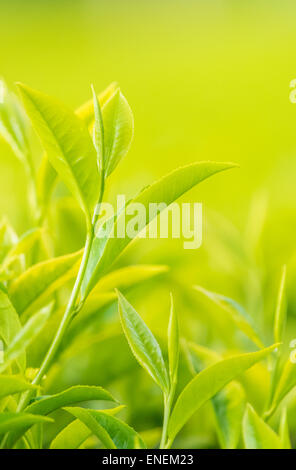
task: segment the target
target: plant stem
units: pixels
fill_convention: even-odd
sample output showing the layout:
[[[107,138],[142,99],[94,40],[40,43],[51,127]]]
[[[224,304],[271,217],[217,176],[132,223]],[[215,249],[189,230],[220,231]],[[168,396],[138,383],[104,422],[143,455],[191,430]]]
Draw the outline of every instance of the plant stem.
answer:
[[[172,403],[174,395],[175,390],[175,386],[172,386],[172,387],[168,395],[164,394],[164,415],[163,422],[162,435],[160,445],[160,449],[165,449],[166,447],[168,426],[171,410]]]
[[[78,313],[77,299],[78,299],[80,289],[87,265],[94,236],[94,231],[92,226],[89,225],[84,252],[77,277],[65,312],[55,336],[47,353],[36,376],[32,382],[34,385],[38,385],[48,370],[60,345],[66,330],[74,316]],[[24,394],[18,405],[18,412],[24,409],[29,401],[34,391],[29,391]]]
[[[43,377],[47,372],[49,368],[57,350],[61,342],[65,332],[69,324],[77,312],[77,301],[79,294],[80,289],[83,279],[87,265],[90,253],[92,243],[93,239],[93,229],[87,236],[87,237],[84,251],[78,274],[65,312],[56,334],[40,368],[38,373],[32,383],[35,385],[39,385]]]

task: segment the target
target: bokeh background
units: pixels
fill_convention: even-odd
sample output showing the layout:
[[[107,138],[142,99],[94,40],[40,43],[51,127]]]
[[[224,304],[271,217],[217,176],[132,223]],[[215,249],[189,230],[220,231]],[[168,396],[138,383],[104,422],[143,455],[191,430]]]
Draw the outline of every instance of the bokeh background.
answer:
[[[153,262],[170,265],[170,273],[132,292],[129,297],[155,332],[164,338],[168,314],[169,290],[175,291],[183,336],[222,351],[250,346],[224,318],[222,309],[215,315],[215,308],[191,290],[192,284],[199,284],[234,298],[245,307],[264,331],[266,342],[270,344],[276,288],[282,264],[288,264],[288,315],[287,343],[296,336],[294,325],[296,316],[295,268],[296,190],[295,178],[296,162],[296,105],[289,101],[290,81],[296,77],[295,45],[296,41],[295,17],[296,7],[294,0],[160,0],[0,0],[0,73],[10,86],[17,80],[59,98],[74,109],[91,97],[90,84],[101,90],[114,80],[118,81],[133,110],[135,118],[135,137],[131,150],[112,177],[106,195],[111,201],[118,192],[129,196],[175,167],[198,160],[232,161],[239,164],[239,168],[214,177],[189,193],[183,200],[204,202],[203,247],[196,251],[184,251],[181,241],[139,241],[122,257],[121,264]],[[162,422],[159,393],[142,374],[122,342],[119,349],[126,354],[117,358],[106,355],[96,367],[94,360],[101,346],[95,343],[95,352],[77,355],[59,372],[66,385],[80,381],[106,384],[120,393],[128,404],[128,420],[140,430],[154,429]],[[0,214],[6,214],[18,233],[22,233],[30,227],[30,207],[25,203],[26,180],[23,168],[5,143],[0,140]],[[61,187],[56,193],[51,225],[58,255],[78,249],[83,243],[83,222],[79,210]],[[216,444],[214,428],[209,421],[184,433],[182,445],[212,446]],[[254,385],[253,400],[259,407],[266,392],[262,378]],[[131,386],[139,374],[142,381],[137,397]],[[118,359],[117,369],[113,363],[114,374],[109,377],[105,365]],[[128,379],[118,385],[120,374],[127,374]],[[42,150],[36,153],[36,166]]]

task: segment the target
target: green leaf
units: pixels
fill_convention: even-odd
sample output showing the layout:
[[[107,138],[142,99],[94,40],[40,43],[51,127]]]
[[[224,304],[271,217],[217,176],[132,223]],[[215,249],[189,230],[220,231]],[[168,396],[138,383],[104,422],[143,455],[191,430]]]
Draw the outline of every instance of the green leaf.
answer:
[[[114,291],[115,288],[123,290],[131,287],[136,284],[141,283],[163,273],[167,272],[169,268],[164,265],[150,265],[133,265],[117,269],[106,275],[101,278],[93,290],[92,294],[96,294],[104,292],[109,292]]]
[[[231,381],[258,362],[263,359],[275,349],[278,345],[274,345],[253,353],[248,353],[235,356],[219,361],[198,374],[188,383],[179,396],[176,403],[170,418],[168,429],[168,436],[171,443],[177,434],[194,413],[199,408]]]
[[[168,348],[169,368],[169,372],[171,385],[176,384],[177,380],[178,367],[179,359],[179,332],[178,319],[177,315],[175,311],[174,302],[172,294],[171,295],[171,309],[168,328]]]
[[[286,266],[284,266],[282,270],[281,278],[279,288],[276,307],[275,313],[274,324],[274,338],[275,342],[283,342],[283,337],[286,321],[286,310],[284,306],[284,295],[286,279]]]
[[[216,419],[216,428],[220,444],[222,448],[231,449],[237,448],[239,443],[241,432],[241,424],[245,409],[246,401],[244,390],[240,383],[233,381],[227,385],[211,399]],[[223,359],[219,354],[209,349],[193,343],[188,344],[193,361],[194,369],[198,372],[206,367],[211,365]]]
[[[284,365],[282,373],[280,377],[276,386],[273,399],[270,408],[266,413],[267,418],[272,415],[275,410],[288,393],[296,386],[296,366],[294,362],[289,358]]]
[[[88,427],[81,421],[78,419],[76,419],[68,425],[55,437],[51,443],[50,448],[53,449],[75,449],[80,447],[86,439],[92,435],[92,430]],[[104,410],[109,414],[116,414],[124,407],[120,406],[112,409]]]
[[[287,409],[283,408],[281,415],[279,431],[279,435],[283,445],[284,449],[290,449],[292,448],[291,444],[289,428],[287,416]]]
[[[92,430],[88,427],[80,420],[76,419],[67,426],[55,437],[51,443],[50,448],[53,449],[77,449],[88,437],[92,435]]]
[[[250,404],[248,404],[246,410],[243,421],[243,434],[245,446],[248,449],[279,449],[283,448],[281,441],[279,437],[257,414]]]
[[[239,444],[241,433],[241,425],[244,413],[246,402],[246,398],[244,390],[241,384],[235,381],[231,381],[223,390],[219,392],[212,398],[212,402],[215,414],[217,424],[216,428],[219,440],[222,448],[231,449],[236,449]]]
[[[25,233],[20,237],[18,241],[11,249],[8,253],[5,259],[4,264],[5,265],[9,264],[14,258],[18,256],[23,254],[27,254],[32,248],[35,244],[41,238],[43,231],[41,228],[33,228]]]
[[[39,397],[25,409],[26,412],[34,415],[46,415],[65,406],[89,400],[115,401],[110,393],[101,387],[91,386],[73,386],[73,387],[51,396]],[[9,438],[9,445],[13,446],[16,441],[21,437],[21,433],[14,433]],[[30,426],[23,428],[22,432],[26,432]]]
[[[237,327],[260,348],[264,347],[264,346],[256,330],[256,328],[252,318],[239,303],[230,298],[225,296],[208,290],[200,286],[194,286],[194,289],[203,294],[230,315],[230,317]]]
[[[130,147],[134,131],[134,124],[132,112],[126,99],[118,89],[105,104],[102,109],[102,113],[104,126],[104,139],[105,159],[104,164],[106,177],[112,173],[118,164],[124,157],[127,153]]]
[[[98,386],[82,386],[78,385],[51,396],[40,397],[31,404],[26,408],[26,412],[36,414],[45,415],[50,413],[58,409],[66,406],[72,404],[84,401],[96,400],[105,401],[110,401],[114,402],[115,400],[109,392],[103,388]]]
[[[47,154],[45,153],[42,160],[38,173],[37,182],[37,187],[38,199],[43,211],[45,210],[48,204],[57,179],[57,174],[55,170],[49,161]],[[90,131],[93,126],[94,120],[94,107],[93,100],[89,100],[89,101],[77,109],[75,113],[80,119],[84,121],[84,122]],[[112,83],[107,89],[100,93],[98,97],[99,103],[101,108],[112,95],[118,87],[116,83]]]
[[[27,413],[23,412],[16,412],[18,413],[10,412],[4,412],[0,414],[0,434],[4,434],[11,431],[15,432],[19,432],[26,428],[38,423],[53,422],[53,420],[47,417],[35,415],[31,415]]]
[[[85,122],[89,129],[93,128],[95,118],[94,115],[94,103],[93,99],[90,99],[76,110],[76,115]],[[105,104],[114,94],[118,90],[118,85],[116,82],[112,82],[105,90],[98,95],[98,98],[101,109]]]
[[[138,447],[145,448],[145,446],[139,435],[128,425],[117,418],[104,411],[100,411],[75,407],[67,407],[66,410],[89,427],[94,434],[99,438],[106,448],[133,449]]]
[[[42,309],[41,311],[32,316],[16,335],[10,343],[4,353],[4,364],[0,364],[0,372],[6,369],[10,365],[12,361],[17,360],[19,357],[26,349],[42,329],[49,317],[50,313],[47,309]]]
[[[202,181],[215,174],[235,166],[235,165],[227,163],[200,162],[188,165],[180,168],[167,175],[145,189],[130,202],[133,203],[142,203],[146,210],[147,216],[143,218],[138,225],[137,233],[140,233],[155,217],[149,210],[149,204],[162,202],[169,205],[189,190]],[[102,274],[109,270],[112,264],[132,240],[127,235],[123,238],[109,236],[113,228],[112,223],[105,238],[95,238],[92,248],[82,287],[82,292],[85,298],[98,281]],[[125,221],[128,216],[126,213],[127,205],[118,216],[114,224],[114,233],[117,234],[117,226],[125,226]]]
[[[104,172],[104,131],[102,114],[101,109],[98,98],[92,85],[93,100],[94,106],[94,114],[95,120],[94,124],[93,137],[94,145],[97,153],[98,165],[101,172]]]
[[[4,81],[0,79],[0,134],[10,146],[15,154],[26,166],[31,165],[29,161],[29,148],[27,136],[27,125],[24,114],[20,106],[14,93],[9,91]]]
[[[48,205],[54,188],[57,181],[57,174],[55,170],[51,164],[46,153],[45,153],[42,158],[40,166],[38,170],[37,177],[37,196],[39,204],[41,206],[42,216],[44,212]]]
[[[22,274],[11,284],[9,292],[13,303],[20,315],[29,313],[35,310],[55,291],[65,284],[69,280],[75,277],[78,270],[78,263],[82,254],[82,250],[71,254],[50,259],[34,265]]]
[[[159,344],[147,326],[139,315],[122,294],[118,291],[118,299],[119,311],[122,327],[130,347],[135,357],[141,366],[146,370],[165,393],[169,391],[169,383],[167,371]]]
[[[10,345],[12,341],[21,330],[21,325],[19,317],[12,304],[4,287],[0,283],[0,338],[5,342],[6,348]],[[20,370],[20,371],[24,371],[26,366],[26,357],[24,353],[22,353],[17,360],[17,364]]]
[[[52,165],[73,195],[78,201],[89,222],[91,217],[90,213],[96,203],[99,191],[99,178],[95,151],[87,127],[82,120],[77,117],[74,113],[62,104],[50,97],[32,89],[22,84],[18,84],[23,100],[25,108],[34,128],[39,136],[50,161]]]
[[[1,399],[6,396],[11,395],[25,391],[25,390],[34,389],[35,387],[20,377],[15,375],[2,375],[4,374],[0,375],[0,399]]]

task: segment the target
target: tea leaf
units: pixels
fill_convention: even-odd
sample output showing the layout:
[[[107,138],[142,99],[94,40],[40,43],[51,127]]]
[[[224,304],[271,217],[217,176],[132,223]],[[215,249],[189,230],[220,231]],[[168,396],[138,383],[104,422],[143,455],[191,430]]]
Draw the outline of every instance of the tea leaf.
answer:
[[[137,235],[156,217],[149,210],[149,204],[163,202],[169,205],[189,190],[202,181],[215,174],[235,166],[234,164],[227,163],[199,162],[182,167],[167,175],[145,189],[130,202],[133,203],[142,203],[146,210],[147,216],[139,224],[137,231]],[[103,273],[110,269],[111,265],[132,240],[125,234],[124,238],[109,237],[113,227],[109,219],[110,226],[105,238],[95,238],[82,287],[82,291],[85,297],[91,291]],[[125,226],[126,208],[118,215],[114,225],[114,232],[116,235],[118,226]]]
[[[140,437],[132,428],[122,421],[106,412],[75,407],[67,407],[66,410],[81,421],[92,430],[93,433],[99,438],[106,448],[131,449],[137,448],[138,444],[140,444],[140,448],[145,448],[145,445]]]
[[[13,258],[22,254],[25,254],[29,252],[36,242],[36,241],[40,239],[43,232],[41,228],[33,228],[21,236],[18,241],[11,249],[8,253],[4,262],[4,265],[7,265]]]
[[[121,90],[117,90],[104,105],[102,109],[102,113],[104,126],[104,138],[105,160],[104,164],[106,177],[112,173],[120,161],[128,152],[133,137],[134,127],[133,115],[127,101],[120,91]]]
[[[34,389],[35,387],[20,377],[15,375],[2,375],[4,374],[0,375],[0,399],[6,396],[11,395],[25,391],[25,390]]]
[[[50,448],[53,449],[77,449],[88,437],[92,435],[92,430],[88,427],[80,420],[76,419],[67,426],[55,437],[51,443]]]
[[[281,441],[279,437],[257,414],[250,404],[248,404],[246,410],[243,421],[243,434],[245,446],[248,449],[279,449],[283,448]]]
[[[171,309],[168,328],[168,346],[169,368],[169,372],[171,385],[176,384],[177,380],[177,376],[179,359],[179,332],[178,319],[177,315],[175,311],[174,302],[172,294],[171,295]]]
[[[287,408],[283,408],[281,415],[279,433],[280,438],[282,442],[284,449],[290,449],[292,448],[291,443],[287,415]]]
[[[153,335],[142,319],[122,294],[118,291],[118,298],[119,312],[123,330],[133,354],[139,363],[151,376],[164,392],[167,392],[169,388],[168,376],[161,350],[158,343]]]
[[[237,448],[240,439],[241,431],[241,424],[245,409],[246,401],[244,389],[239,382],[232,381],[213,397],[211,400],[215,414],[217,424],[216,428],[220,444],[222,448],[231,449]],[[194,367],[197,372],[223,359],[220,355],[209,349],[190,342],[188,345],[193,359]]]
[[[244,332],[258,347],[262,348],[264,346],[257,332],[252,318],[245,310],[241,305],[232,299],[223,295],[210,291],[200,286],[194,286],[194,289],[203,294],[223,309],[228,312],[232,320],[240,330]]]
[[[104,131],[102,114],[100,105],[97,96],[92,85],[93,98],[95,123],[94,121],[93,139],[95,148],[97,153],[98,165],[100,171],[104,173]]]
[[[44,210],[47,206],[54,187],[57,180],[57,174],[55,170],[49,162],[47,154],[45,153],[42,159],[40,167],[38,172],[37,183],[37,188],[38,198],[40,203]],[[89,129],[90,130],[92,129],[94,122],[94,107],[93,100],[89,100],[89,101],[77,109],[75,113],[79,118],[83,120]],[[101,108],[112,95],[118,87],[116,83],[112,83],[106,90],[99,94],[98,98]]]
[[[228,383],[258,362],[263,359],[275,349],[278,345],[274,345],[253,353],[248,353],[235,356],[219,361],[198,374],[188,383],[179,396],[174,408],[169,422],[168,431],[169,441],[172,442],[177,434],[184,425],[198,408],[211,398],[218,392]]]
[[[37,177],[37,193],[38,201],[41,207],[41,210],[44,211],[47,207],[57,180],[57,174],[55,170],[51,164],[46,153],[45,153],[42,158],[40,166],[38,170]]]
[[[62,286],[76,275],[78,268],[78,263],[82,254],[82,250],[71,254],[50,259],[34,265],[22,274],[11,284],[9,292],[13,303],[20,315],[31,312],[39,306],[56,290]]]
[[[283,336],[286,320],[286,312],[285,308],[283,304],[286,279],[286,266],[284,266],[282,270],[281,278],[279,288],[276,307],[274,322],[274,338],[275,342],[282,342]]]
[[[88,221],[90,221],[92,210],[97,200],[99,189],[99,178],[95,152],[87,127],[72,111],[52,98],[28,87],[22,84],[18,84],[23,99],[24,105],[35,129],[41,140],[50,162],[61,178],[77,200],[85,213]]]
[[[23,111],[20,106],[15,95],[9,91],[4,81],[0,79],[0,134],[10,146],[15,154],[26,166],[31,165],[29,154],[30,152],[27,137],[27,125]]]
[[[74,386],[57,394],[43,397],[39,397],[31,404],[25,410],[30,413],[37,414],[45,415],[65,406],[84,401],[96,400],[105,401],[110,401],[114,402],[115,400],[109,392],[101,387],[97,386]]]
[[[145,281],[153,277],[161,274],[167,272],[169,268],[163,265],[132,265],[126,267],[120,268],[109,273],[101,278],[93,290],[92,294],[96,294],[98,293],[112,291],[116,288],[123,290],[128,288],[134,285]]]
[[[55,437],[51,443],[50,448],[53,449],[72,449],[79,448],[87,438],[93,434],[91,429],[78,419],[76,419],[68,425]],[[120,407],[104,410],[109,414],[115,414],[121,410],[123,406],[118,406]]]
[[[0,373],[4,370],[10,365],[12,361],[17,359],[25,350],[38,334],[43,327],[46,322],[48,318],[50,313],[47,309],[43,309],[30,318],[27,322],[19,331],[10,343],[5,351],[4,360],[4,364],[0,364]]]
[[[16,432],[17,431],[19,432],[26,428],[38,423],[47,422],[53,422],[53,420],[47,417],[35,415],[31,415],[24,412],[20,412],[16,413],[12,412],[4,412],[0,414],[0,434],[4,434],[10,431]]]
[[[95,118],[94,117],[94,102],[92,98],[78,108],[75,112],[78,117],[83,120],[89,129],[93,128]],[[112,82],[107,88],[98,95],[98,99],[101,109],[108,100],[114,95],[118,88],[118,84],[116,82]]]
[[[296,367],[295,363],[291,361],[291,358],[289,358],[284,365],[282,373],[279,379],[275,389],[274,396],[270,409],[266,414],[268,416],[273,413],[280,403],[284,398],[296,385]]]
[[[0,283],[0,336],[4,341],[6,346],[9,346],[14,338],[21,330],[21,325],[19,317],[12,304],[4,287]],[[17,362],[20,371],[24,371],[26,366],[26,358],[25,354],[21,354],[18,359]]]
[[[46,415],[62,407],[84,401],[94,400],[115,401],[110,393],[101,387],[89,386],[73,386],[73,387],[51,396],[39,397],[26,408],[26,412],[35,415]],[[14,433],[9,436],[8,442],[11,447],[21,436],[21,433]],[[25,432],[30,428],[30,425],[21,431]]]

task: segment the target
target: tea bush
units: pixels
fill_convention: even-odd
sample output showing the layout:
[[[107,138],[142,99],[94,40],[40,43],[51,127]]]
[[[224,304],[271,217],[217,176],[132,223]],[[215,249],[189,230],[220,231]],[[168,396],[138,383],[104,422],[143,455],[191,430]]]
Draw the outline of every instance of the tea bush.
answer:
[[[133,115],[127,101],[115,82],[98,95],[92,86],[93,98],[74,112],[56,100],[22,84],[18,84],[23,105],[2,81],[0,109],[0,132],[26,170],[31,229],[19,237],[6,218],[2,220],[0,231],[1,241],[0,333],[4,351],[0,369],[0,431],[2,448],[122,448],[169,447],[290,448],[288,400],[296,383],[294,363],[285,345],[285,291],[286,269],[282,271],[277,292],[269,291],[269,300],[273,314],[273,335],[264,325],[264,318],[255,317],[249,308],[259,313],[261,279],[256,254],[258,244],[255,236],[251,252],[247,250],[228,222],[216,219],[212,227],[220,227],[225,239],[214,231],[210,232],[211,246],[216,247],[219,239],[229,267],[245,269],[249,276],[250,304],[245,308],[233,299],[188,282],[180,276],[171,276],[167,265],[121,264],[119,258],[132,241],[126,234],[121,238],[112,237],[113,230],[128,217],[128,209],[131,202],[140,203],[147,209],[151,202],[164,202],[169,205],[202,181],[236,165],[228,163],[200,162],[180,167],[144,189],[109,219],[102,220],[101,208],[110,184],[110,176],[128,152],[134,133]],[[150,328],[126,297],[142,298],[149,308],[149,298],[156,297],[168,306],[167,318],[161,318]],[[79,245],[83,235],[86,240],[82,248],[58,256],[59,238],[68,246]],[[192,340],[197,328],[204,328],[205,345]],[[134,239],[153,219],[149,211],[148,218],[140,220]],[[35,131],[43,149],[37,168]],[[202,321],[191,316],[201,309],[208,314]],[[57,207],[65,209],[56,219]],[[158,290],[160,284],[165,288],[160,296]],[[190,323],[186,312],[189,308],[191,312]],[[83,215],[77,215],[77,205]]]

